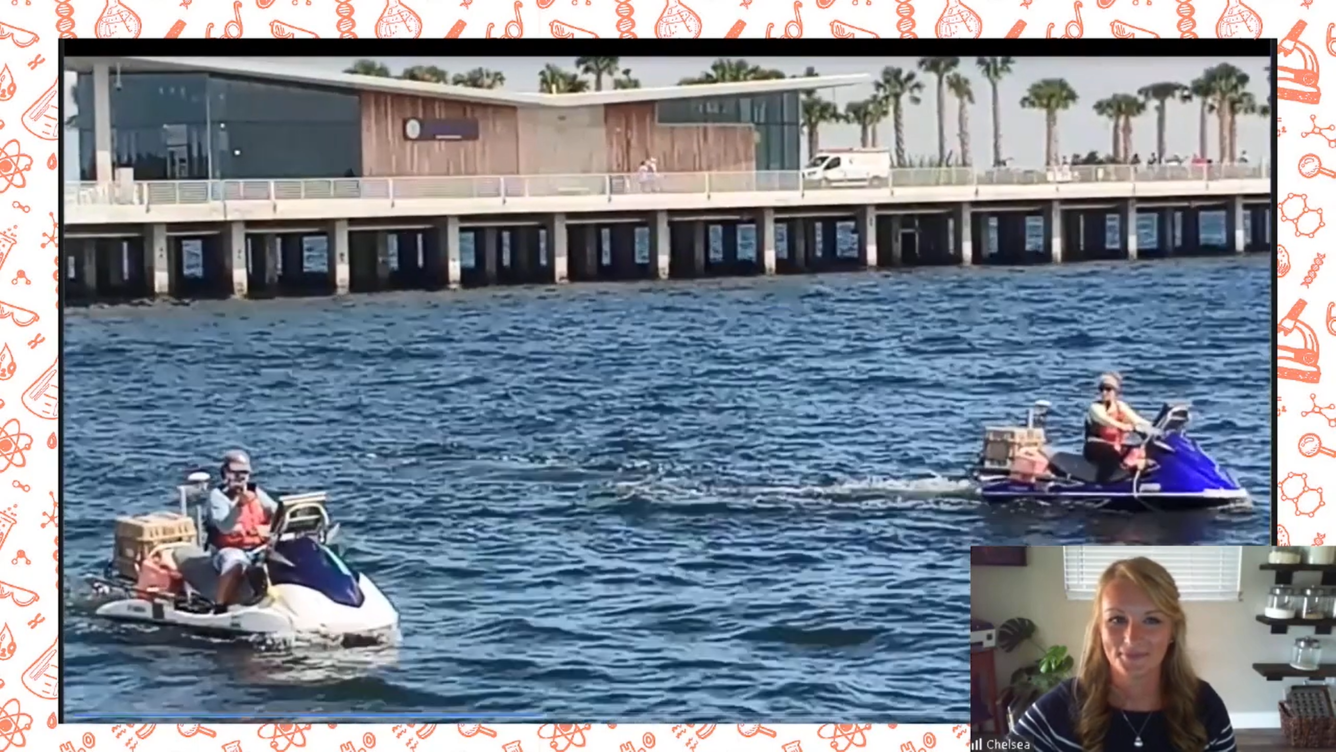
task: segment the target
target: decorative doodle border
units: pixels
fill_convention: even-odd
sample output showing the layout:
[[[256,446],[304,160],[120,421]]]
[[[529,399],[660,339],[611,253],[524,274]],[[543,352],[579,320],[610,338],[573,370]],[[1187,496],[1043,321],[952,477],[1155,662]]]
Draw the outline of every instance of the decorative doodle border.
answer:
[[[786,0],[751,0],[706,6],[698,0],[468,0],[428,3],[417,0],[337,0],[332,4],[307,0],[235,0],[231,3],[148,3],[143,0],[11,0],[0,24],[0,124],[12,122],[0,156],[0,211],[11,212],[0,235],[0,465],[0,485],[13,491],[0,516],[0,554],[12,563],[0,576],[0,660],[21,670],[0,672],[0,752],[27,747],[75,752],[115,749],[174,750],[369,752],[374,749],[523,751],[530,750],[619,752],[748,750],[772,752],[965,749],[970,735],[966,725],[825,724],[763,726],[567,724],[438,725],[284,724],[161,727],[153,724],[86,725],[57,723],[58,634],[53,604],[60,596],[55,567],[42,564],[48,554],[58,563],[57,498],[59,339],[56,286],[43,283],[45,270],[59,282],[57,108],[57,38],[242,38],[246,32],[282,39],[396,37],[516,39],[533,32],[559,38],[903,38],[1060,37],[1066,39],[1250,36],[1316,24],[1292,33],[1291,54],[1302,61],[1321,25],[1308,0],[1279,0],[1260,9],[1230,0],[1213,28],[1199,29],[1195,16],[1201,0],[1172,3],[1147,0],[1029,0],[969,3],[952,0],[815,0],[812,6]],[[1336,194],[1324,171],[1299,155],[1320,152],[1336,114],[1317,111],[1319,97],[1310,91],[1287,95],[1282,89],[1279,113],[1284,124],[1313,118],[1310,133],[1281,133],[1281,169],[1281,206],[1279,297],[1284,306],[1300,297],[1309,303],[1301,318],[1318,320],[1327,309],[1326,329],[1334,338],[1331,286],[1321,285],[1321,211]],[[1336,446],[1336,424],[1320,425],[1320,402],[1336,401],[1336,394],[1315,385],[1281,382],[1277,412],[1281,435],[1280,466],[1295,471],[1279,482],[1281,542],[1323,543],[1330,513],[1319,497],[1336,473],[1336,461],[1321,442]],[[1332,24],[1326,27],[1326,55],[1334,55]]]

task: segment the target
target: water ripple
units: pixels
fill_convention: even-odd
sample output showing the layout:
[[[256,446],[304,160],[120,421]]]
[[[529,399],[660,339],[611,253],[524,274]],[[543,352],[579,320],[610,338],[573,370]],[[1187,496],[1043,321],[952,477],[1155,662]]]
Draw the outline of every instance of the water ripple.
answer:
[[[65,560],[67,572],[87,571],[110,553],[111,518],[169,504],[172,482],[236,444],[252,451],[263,483],[277,490],[328,490],[351,557],[402,609],[404,638],[393,650],[269,650],[108,628],[73,608],[66,629],[65,700],[73,711],[305,710],[536,712],[546,717],[660,721],[685,717],[940,722],[964,717],[967,676],[959,635],[968,608],[966,551],[971,543],[1119,541],[1264,542],[1269,510],[1269,269],[1264,258],[1014,269],[949,269],[691,284],[601,285],[293,301],[201,303],[183,307],[70,311],[65,337]],[[1034,398],[1053,400],[1055,435],[1074,436],[1095,374],[1111,367],[1127,373],[1130,401],[1147,412],[1168,398],[1195,402],[1198,434],[1253,492],[1257,509],[1175,518],[1081,514],[1059,507],[981,508],[959,476],[978,448],[981,423],[1013,420]]]

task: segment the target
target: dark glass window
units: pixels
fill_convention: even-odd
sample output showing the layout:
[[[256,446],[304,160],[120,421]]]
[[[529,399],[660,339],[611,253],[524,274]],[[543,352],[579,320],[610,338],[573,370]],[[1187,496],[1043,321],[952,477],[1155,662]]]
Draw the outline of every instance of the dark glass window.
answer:
[[[206,96],[207,82],[203,74],[117,74],[114,70],[110,77],[109,101],[113,167],[134,168],[136,180],[179,179],[203,179],[208,177]],[[79,114],[76,119],[79,142],[81,180],[95,180],[95,139],[93,129],[94,90],[92,73],[80,73],[77,80],[75,95]]]
[[[113,166],[133,168],[137,180],[338,177],[361,172],[360,99],[358,93],[195,74],[113,74],[110,93]],[[95,180],[92,74],[79,74],[75,91],[81,180]]]
[[[340,177],[361,172],[361,130],[360,99],[357,92],[325,89],[241,79],[211,77],[208,86],[210,119],[214,126],[215,175],[229,179]]]

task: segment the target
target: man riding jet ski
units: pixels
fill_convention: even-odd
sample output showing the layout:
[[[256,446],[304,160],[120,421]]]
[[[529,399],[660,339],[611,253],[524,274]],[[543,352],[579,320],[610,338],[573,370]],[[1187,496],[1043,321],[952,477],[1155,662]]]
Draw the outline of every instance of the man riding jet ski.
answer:
[[[1048,445],[1044,429],[1049,402],[1035,402],[1024,427],[986,428],[984,449],[973,472],[984,501],[995,503],[1024,500],[1081,502],[1109,510],[1136,511],[1217,507],[1248,500],[1248,494],[1228,472],[1218,466],[1187,433],[1191,407],[1183,403],[1166,403],[1154,421],[1146,421],[1118,398],[1122,379],[1116,374],[1106,374],[1100,377],[1101,397],[1086,412],[1084,448],[1080,454],[1055,450]],[[1128,442],[1135,435],[1142,437],[1139,443]]]
[[[215,613],[225,613],[236,601],[236,595],[252,562],[251,552],[267,544],[273,519],[279,509],[279,505],[255,484],[248,482],[252,472],[249,458],[243,450],[231,450],[224,455],[221,471],[223,485],[213,488],[208,499],[206,528],[214,548],[212,562],[219,576],[215,602]]]
[[[244,634],[322,634],[358,643],[396,638],[399,614],[370,579],[350,566],[330,543],[339,529],[329,519],[323,492],[280,496],[276,501],[251,481],[251,464],[245,452],[233,451],[224,456],[221,485],[211,486],[208,472],[191,473],[187,485],[179,486],[180,514],[158,513],[117,519],[115,556],[101,577],[89,578],[95,593],[120,597],[99,607],[95,614],[105,618],[188,628],[208,633]]]

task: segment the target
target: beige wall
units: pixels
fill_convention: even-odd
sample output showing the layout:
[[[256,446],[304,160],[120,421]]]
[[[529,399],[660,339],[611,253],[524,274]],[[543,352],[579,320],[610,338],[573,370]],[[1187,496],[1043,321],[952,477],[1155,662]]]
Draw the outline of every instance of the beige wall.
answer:
[[[519,141],[519,170],[521,174],[602,174],[608,172],[608,165],[603,106],[560,108],[518,107]]]
[[[1268,627],[1254,620],[1262,612],[1269,587],[1274,584],[1274,573],[1257,569],[1266,559],[1269,547],[1246,546],[1242,555],[1241,602],[1191,602],[1184,604],[1189,626],[1187,643],[1196,670],[1223,698],[1236,728],[1279,728],[1277,702],[1283,699],[1285,688],[1298,681],[1267,682],[1252,669],[1253,662],[1289,662],[1295,638],[1315,635],[1311,628],[1292,628],[1286,635],[1272,635]],[[1029,618],[1039,627],[1038,640],[1045,645],[1063,644],[1079,657],[1084,641],[1085,626],[1092,606],[1090,601],[1068,601],[1063,589],[1062,547],[1030,547],[1027,567],[971,567],[971,615],[999,626],[1013,616]],[[1008,682],[1012,672],[1021,665],[1038,657],[1038,650],[1026,644],[1012,653],[997,652],[999,690]],[[1319,637],[1323,644],[1323,662],[1336,661],[1336,637]],[[1318,584],[1320,577],[1317,573],[1297,573],[1295,585]]]

